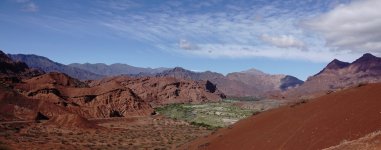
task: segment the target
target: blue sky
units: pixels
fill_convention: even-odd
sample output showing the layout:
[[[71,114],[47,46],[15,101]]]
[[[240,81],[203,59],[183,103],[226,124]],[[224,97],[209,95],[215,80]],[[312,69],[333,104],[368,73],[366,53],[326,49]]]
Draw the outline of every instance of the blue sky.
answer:
[[[304,80],[309,76],[315,74],[334,58],[351,62],[368,51],[380,57],[381,45],[381,34],[379,30],[381,26],[381,1],[376,0],[246,0],[225,1],[221,0],[185,0],[181,1],[169,0],[34,0],[1,0],[0,5],[0,48],[7,53],[22,53],[42,55],[63,64],[76,63],[124,63],[141,67],[171,67],[180,66],[190,70],[201,71],[210,70],[226,74],[226,73],[254,68],[273,74],[289,74]]]

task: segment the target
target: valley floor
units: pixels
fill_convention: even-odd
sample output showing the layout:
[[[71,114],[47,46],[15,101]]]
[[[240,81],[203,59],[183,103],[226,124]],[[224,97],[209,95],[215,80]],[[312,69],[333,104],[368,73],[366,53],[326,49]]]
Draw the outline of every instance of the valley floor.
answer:
[[[264,100],[248,101],[228,100],[224,100],[220,102],[213,103],[195,104],[171,104],[163,107],[155,108],[156,112],[170,118],[177,120],[182,120],[195,125],[206,127],[214,130],[219,128],[226,127],[235,123],[240,120],[259,113],[269,109],[276,108],[286,103],[282,100],[262,99]]]
[[[77,128],[59,127],[43,122],[38,123],[34,121],[12,121],[0,122],[0,149],[177,149],[182,145],[198,138],[212,134],[217,128],[226,127],[242,119],[257,113],[273,108],[279,107],[284,102],[277,100],[241,101],[226,100],[216,103],[192,104],[174,104],[163,107],[155,108],[159,115],[140,117],[119,118],[93,119],[88,120],[99,127],[89,129]]]
[[[67,129],[46,125],[43,123],[27,123],[21,122],[9,123],[11,122],[0,123],[0,149],[174,149],[179,146],[196,138],[210,134],[212,131],[202,127],[194,126],[182,121],[177,121],[160,116],[151,116],[147,117],[125,118],[103,119],[90,120],[101,127],[97,129]]]

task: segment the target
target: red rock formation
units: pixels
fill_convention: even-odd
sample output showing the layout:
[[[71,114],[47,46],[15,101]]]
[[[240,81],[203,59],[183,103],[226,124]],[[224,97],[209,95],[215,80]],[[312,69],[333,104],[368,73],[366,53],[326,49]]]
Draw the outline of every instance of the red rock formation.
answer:
[[[23,107],[28,109],[19,110],[15,107],[8,108],[17,113],[29,112],[34,115],[30,115],[25,114],[26,118],[19,119],[27,119],[36,118],[36,112],[38,118],[56,118],[55,121],[70,120],[82,120],[70,115],[60,116],[60,112],[67,112],[87,118],[101,118],[149,115],[153,112],[152,105],[160,105],[172,103],[198,103],[208,101],[220,101],[225,96],[219,92],[215,85],[208,81],[195,81],[165,77],[153,77],[133,78],[120,76],[86,83],[73,78],[65,74],[56,72],[52,72],[33,77],[34,76],[23,76],[24,73],[30,70],[24,63],[15,62],[8,58],[6,54],[0,53],[0,62],[4,65],[2,74],[4,78],[15,76],[18,82],[0,82],[2,87],[13,91],[17,95],[13,95],[17,100],[17,97],[23,97],[21,103],[32,104],[38,104],[37,106]],[[8,95],[5,102],[16,104],[13,106],[18,106],[18,101],[7,101],[13,97]],[[12,117],[19,118],[20,114]],[[9,109],[5,106],[4,109]]]
[[[121,77],[108,78],[101,80],[95,81],[89,85],[94,86],[102,86],[106,85],[113,86],[123,86],[130,89],[140,97],[144,100],[154,105],[159,105],[173,103],[199,103],[208,101],[211,102],[215,102],[220,100],[224,98],[224,94],[219,91],[214,84],[208,81],[195,81],[183,79],[178,79],[170,77],[147,77],[137,78],[125,77],[119,76]]]
[[[0,121],[27,121],[50,120],[46,123],[63,127],[72,127],[74,126],[78,128],[94,128],[98,127],[89,122],[84,118],[77,114],[72,113],[65,109],[52,103],[42,100],[34,99],[30,99],[22,95],[11,89],[0,87]]]
[[[153,112],[153,110],[149,104],[145,102],[130,89],[117,84],[113,85],[102,85],[90,87],[85,83],[61,73],[55,73],[53,72],[25,80],[21,83],[15,84],[15,88],[19,90],[20,93],[31,98],[44,100],[55,104],[61,106],[67,110],[87,118],[96,118],[119,117],[135,115],[147,115]]]

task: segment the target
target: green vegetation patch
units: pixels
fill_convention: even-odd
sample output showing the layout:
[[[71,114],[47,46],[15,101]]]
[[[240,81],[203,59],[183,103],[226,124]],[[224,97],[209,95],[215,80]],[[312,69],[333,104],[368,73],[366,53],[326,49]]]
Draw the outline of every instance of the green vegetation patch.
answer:
[[[163,115],[173,119],[183,120],[188,122],[194,125],[205,127],[209,129],[214,129],[228,126],[234,123],[239,120],[247,117],[257,112],[257,110],[244,109],[234,105],[233,101],[224,101],[217,103],[195,104],[173,104],[162,107],[156,108],[156,112]]]

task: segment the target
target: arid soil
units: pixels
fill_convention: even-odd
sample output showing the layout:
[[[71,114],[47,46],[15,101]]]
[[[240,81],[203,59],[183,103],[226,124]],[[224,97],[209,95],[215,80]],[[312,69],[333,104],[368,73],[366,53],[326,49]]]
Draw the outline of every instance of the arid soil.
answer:
[[[175,149],[181,145],[196,138],[209,134],[212,131],[201,127],[192,126],[185,122],[179,121],[175,121],[159,116],[154,116],[150,117],[119,118],[107,119],[97,119],[89,121],[100,126],[92,129],[74,128],[65,128],[49,125],[44,122],[40,123],[31,122],[27,123],[12,123],[10,122],[0,123],[0,148],[21,149]]]
[[[229,128],[222,129],[211,135],[205,138],[201,138],[183,146],[182,149],[263,149],[269,150],[274,149],[288,149],[293,150],[298,149],[311,150],[327,148],[333,146],[338,145],[344,141],[350,141],[358,139],[367,135],[373,132],[381,130],[381,103],[380,99],[381,95],[381,84],[371,84],[336,92],[308,101],[303,101],[296,104],[275,109],[256,115],[241,121]]]
[[[324,149],[325,150],[377,150],[381,149],[381,131],[375,131],[377,132],[373,132],[365,136],[355,140],[350,141],[344,140],[338,145],[334,146]]]

